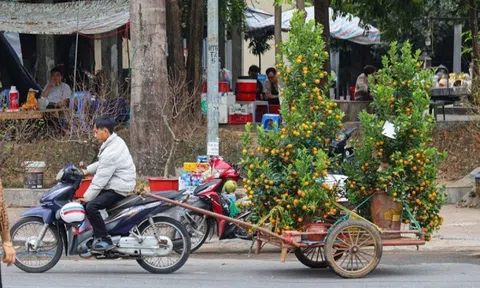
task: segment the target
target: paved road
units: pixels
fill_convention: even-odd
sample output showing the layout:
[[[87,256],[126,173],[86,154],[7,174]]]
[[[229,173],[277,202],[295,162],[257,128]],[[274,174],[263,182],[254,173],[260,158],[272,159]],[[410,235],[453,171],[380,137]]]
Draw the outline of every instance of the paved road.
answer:
[[[282,288],[299,287],[383,287],[407,288],[422,287],[479,287],[480,279],[480,254],[471,252],[451,253],[385,253],[382,261],[375,271],[366,278],[353,280],[341,279],[327,269],[313,270],[305,267],[293,258],[289,258],[285,264],[277,261],[278,254],[267,254],[248,258],[244,255],[200,255],[192,256],[184,267],[174,274],[166,275],[153,275],[142,270],[135,261],[127,261],[63,260],[50,271],[43,274],[27,274],[15,268],[3,269],[4,287],[38,288],[45,287],[59,288],[72,287],[169,287],[186,287],[190,288],[213,287],[243,288],[268,287]]]

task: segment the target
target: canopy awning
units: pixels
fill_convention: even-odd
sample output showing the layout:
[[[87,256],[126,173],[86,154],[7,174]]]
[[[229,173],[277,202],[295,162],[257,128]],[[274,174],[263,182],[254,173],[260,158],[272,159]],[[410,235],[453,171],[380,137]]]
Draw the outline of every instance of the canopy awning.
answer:
[[[21,33],[28,34],[72,34],[78,32],[82,34],[98,34],[108,32],[116,29],[128,23],[129,19],[129,5],[128,0],[98,0],[94,1],[79,1],[64,3],[48,4],[28,3],[6,2],[0,2],[0,31]],[[78,30],[77,27],[77,18],[78,20]]]
[[[376,28],[370,25],[369,25],[368,29],[361,27],[359,18],[348,15],[344,17],[337,16],[334,20],[334,13],[333,9],[329,8],[330,26],[330,31],[331,37],[339,39],[348,40],[360,44],[366,45],[379,44],[380,42],[380,31]],[[271,17],[263,21],[257,22],[252,22],[248,27],[249,30],[266,29],[274,27],[274,17]],[[290,22],[296,9],[293,9],[282,13],[282,31],[290,31]],[[314,20],[314,7],[308,7],[305,9],[307,14],[306,21]]]

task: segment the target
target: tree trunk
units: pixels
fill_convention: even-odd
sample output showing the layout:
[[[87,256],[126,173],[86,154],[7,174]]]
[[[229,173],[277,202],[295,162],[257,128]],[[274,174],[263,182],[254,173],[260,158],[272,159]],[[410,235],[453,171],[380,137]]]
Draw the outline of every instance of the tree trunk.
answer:
[[[198,102],[193,103],[199,107],[200,107],[200,97],[203,71],[202,70],[203,37],[204,31],[204,1],[192,0],[190,6],[190,22],[188,40],[187,74],[188,74],[187,78],[189,82],[189,92],[192,93],[198,94]]]
[[[166,0],[166,12],[167,30],[168,52],[167,62],[169,70],[170,75],[176,79],[178,79],[186,73],[185,60],[183,48],[183,36],[181,24],[181,15],[180,4],[181,0]]]
[[[329,15],[329,8],[330,0],[315,0],[314,3],[315,18],[315,22],[323,25],[323,37],[325,44],[325,51],[329,52],[329,56],[324,65],[324,71],[330,74],[330,38]]]
[[[305,10],[305,0],[297,0],[297,9],[300,10]]]
[[[258,55],[259,59],[259,65],[258,66],[261,74],[261,54]]]
[[[478,41],[478,28],[477,9],[477,5],[476,0],[468,0],[469,14],[469,19],[470,25],[472,32],[472,38],[473,56],[472,54],[473,62],[473,69],[472,76],[474,80],[479,77],[479,67],[480,63],[477,61],[480,61],[480,47]]]
[[[160,118],[159,113],[167,117],[171,110],[164,106],[168,98],[168,89],[164,89],[168,85],[166,53],[166,11],[165,0],[130,0],[130,7],[131,35],[132,46],[136,53],[132,67],[131,110],[131,126],[130,130],[131,152],[139,175],[146,176],[162,175],[164,163],[162,163],[167,150],[171,146],[172,140]],[[164,109],[158,109],[160,104]]]
[[[282,8],[279,4],[279,6],[275,6],[274,15],[274,23],[275,27],[274,28],[275,48],[275,52],[276,58],[275,63],[278,64],[277,55],[281,54],[280,48],[280,44],[282,41],[282,33],[281,29],[282,19]]]

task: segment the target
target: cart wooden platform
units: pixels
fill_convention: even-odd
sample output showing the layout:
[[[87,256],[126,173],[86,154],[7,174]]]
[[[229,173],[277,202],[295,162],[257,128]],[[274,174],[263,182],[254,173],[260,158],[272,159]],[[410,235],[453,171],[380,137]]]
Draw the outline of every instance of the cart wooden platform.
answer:
[[[314,223],[319,230],[311,232],[289,231],[284,232],[280,235],[272,232],[268,226],[262,227],[192,206],[188,204],[149,193],[145,194],[155,199],[188,209],[195,212],[219,219],[225,220],[245,229],[252,229],[255,233],[256,248],[254,253],[259,254],[262,247],[267,243],[277,246],[281,248],[281,262],[285,261],[289,252],[293,252],[299,261],[310,268],[329,268],[340,277],[347,278],[358,278],[366,276],[374,270],[379,263],[385,246],[419,246],[425,244],[424,235],[421,228],[410,213],[411,230],[399,231],[386,231],[351,210],[336,202],[337,208],[345,214],[332,222],[322,221]]]

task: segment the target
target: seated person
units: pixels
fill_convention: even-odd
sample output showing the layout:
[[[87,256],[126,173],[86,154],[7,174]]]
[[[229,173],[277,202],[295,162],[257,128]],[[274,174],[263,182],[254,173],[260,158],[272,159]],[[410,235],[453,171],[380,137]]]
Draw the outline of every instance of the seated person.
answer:
[[[248,74],[251,78],[256,79],[257,79],[257,92],[256,99],[258,100],[262,100],[264,99],[263,90],[263,86],[261,82],[261,81],[258,80],[258,76],[260,72],[260,68],[258,66],[254,65],[250,66],[249,69]]]
[[[372,101],[373,99],[371,95],[368,83],[368,79],[369,75],[374,74],[376,70],[374,66],[368,65],[364,67],[363,72],[360,76],[358,76],[355,88],[355,100],[362,101]]]
[[[41,97],[47,98],[49,103],[47,108],[64,108],[68,107],[68,101],[72,93],[71,88],[67,84],[63,82],[63,74],[59,68],[53,68],[51,71],[51,78],[41,95]]]
[[[277,72],[275,68],[271,67],[266,70],[266,72],[268,79],[265,81],[264,86],[263,93],[264,91],[264,99],[268,101],[270,103],[268,104],[278,105],[280,104],[279,99],[279,89],[277,76]]]

